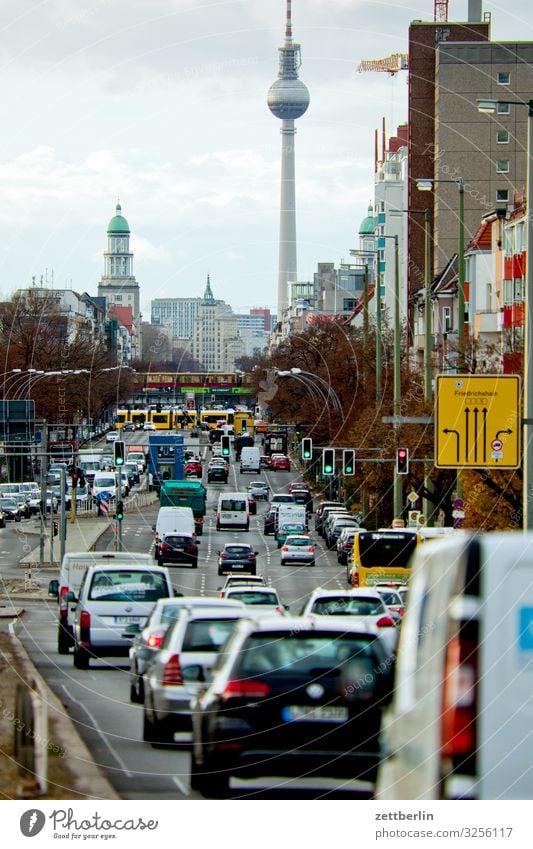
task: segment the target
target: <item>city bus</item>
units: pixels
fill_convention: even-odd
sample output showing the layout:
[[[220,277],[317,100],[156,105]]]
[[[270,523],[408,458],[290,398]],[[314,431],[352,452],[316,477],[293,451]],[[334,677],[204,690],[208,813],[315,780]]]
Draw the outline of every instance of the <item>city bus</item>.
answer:
[[[361,531],[355,534],[353,546],[353,558],[351,570],[351,583],[353,587],[371,587],[379,582],[388,581],[393,581],[407,584],[410,572],[410,561],[412,553],[422,541],[420,533],[414,529],[384,529],[377,531]]]
[[[227,425],[233,424],[234,418],[234,409],[223,409],[221,410],[202,410],[200,413],[200,424],[206,424],[211,429],[215,429],[218,423],[222,422]]]

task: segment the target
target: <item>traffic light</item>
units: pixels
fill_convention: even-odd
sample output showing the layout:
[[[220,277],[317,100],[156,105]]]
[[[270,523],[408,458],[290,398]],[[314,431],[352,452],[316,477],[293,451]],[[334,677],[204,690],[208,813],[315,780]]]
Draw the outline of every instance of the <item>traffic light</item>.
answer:
[[[322,475],[333,475],[335,466],[335,450],[332,448],[324,448],[322,455]]]
[[[294,432],[297,439],[300,439],[302,430],[302,427],[300,423],[296,423],[294,428]]]
[[[75,467],[73,465],[71,473],[72,488],[74,489],[77,487],[79,480],[80,475],[79,474],[79,470]]]
[[[230,439],[229,435],[223,435],[221,438],[221,453],[223,457],[230,457]]]
[[[302,438],[301,447],[301,456],[303,460],[312,460],[313,450],[312,439],[308,437]]]
[[[118,521],[122,521],[124,517],[123,505],[123,501],[118,501],[116,505],[116,518]]]
[[[59,531],[59,523],[56,521],[54,521],[53,524],[53,535],[54,537],[58,535]]]
[[[123,440],[118,440],[114,442],[114,465],[118,467],[124,465],[125,459],[125,444]]]
[[[243,419],[241,422],[241,429],[243,433],[247,432],[248,428],[248,424],[246,420]]]
[[[396,452],[396,471],[398,475],[405,475],[409,473],[409,449],[405,448],[398,448]]]
[[[343,449],[343,472],[344,476],[353,476],[355,472],[355,449]]]

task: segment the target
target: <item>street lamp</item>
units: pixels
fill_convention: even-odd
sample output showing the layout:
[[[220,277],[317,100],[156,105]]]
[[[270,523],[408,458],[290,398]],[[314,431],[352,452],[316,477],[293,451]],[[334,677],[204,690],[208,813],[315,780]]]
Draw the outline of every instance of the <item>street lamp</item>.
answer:
[[[375,275],[376,273],[376,351],[375,355],[376,359],[376,399],[379,403],[381,396],[382,374],[382,355],[381,332],[381,284],[379,268],[379,250],[364,249],[352,249],[349,255],[362,258],[364,262],[364,297],[363,330],[364,356],[366,362],[366,353],[368,345],[368,313],[369,303],[368,280],[368,262],[369,258],[373,257],[376,264]]]
[[[432,191],[434,184],[439,183],[452,183],[457,185],[459,190],[459,226],[458,249],[458,356],[457,371],[460,373],[465,371],[464,321],[465,304],[464,295],[465,270],[464,257],[464,243],[465,233],[464,210],[464,181],[462,177],[455,179],[444,179],[436,178],[418,179],[416,182],[418,191]]]
[[[320,385],[314,384],[310,378],[305,376],[307,373],[300,373],[299,370],[275,370],[277,377],[289,377],[298,380],[304,387],[310,391],[314,398],[318,400],[323,409],[326,411],[328,418],[328,432],[331,433],[331,424],[330,413],[328,403],[328,397]]]
[[[343,408],[339,396],[330,384],[325,379],[314,373],[303,370],[299,368],[294,367],[289,370],[294,375],[301,375],[310,379],[315,380],[321,384],[332,398],[334,407],[339,414],[343,415]]]
[[[526,214],[527,230],[525,319],[524,372],[524,415],[522,423],[524,428],[523,469],[523,507],[524,513],[523,526],[524,530],[533,530],[533,421],[533,259],[531,255],[533,248],[532,219],[533,209],[533,182],[530,161],[533,139],[533,99],[525,100],[493,100],[477,99],[478,111],[488,114],[496,113],[498,104],[507,105],[524,106],[528,108],[527,153],[526,187]]]

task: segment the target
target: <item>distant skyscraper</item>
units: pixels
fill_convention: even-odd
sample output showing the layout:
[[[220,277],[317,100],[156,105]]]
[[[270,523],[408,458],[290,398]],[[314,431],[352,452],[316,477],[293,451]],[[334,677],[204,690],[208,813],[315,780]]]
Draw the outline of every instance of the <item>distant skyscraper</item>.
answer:
[[[301,63],[300,54],[300,45],[292,42],[291,0],[287,0],[285,45],[279,49],[280,59],[278,78],[269,89],[267,100],[271,112],[282,121],[281,133],[282,137],[279,263],[278,278],[278,293],[277,312],[279,321],[283,319],[283,313],[289,303],[289,282],[297,281],[296,225],[295,204],[295,160],[294,151],[296,130],[294,121],[305,113],[309,105],[310,99],[307,87],[298,78],[298,69]]]

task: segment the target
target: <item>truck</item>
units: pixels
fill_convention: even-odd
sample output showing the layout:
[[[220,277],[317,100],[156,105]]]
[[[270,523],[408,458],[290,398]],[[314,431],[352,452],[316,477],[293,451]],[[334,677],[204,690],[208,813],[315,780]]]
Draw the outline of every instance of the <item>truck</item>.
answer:
[[[190,507],[193,512],[195,523],[195,530],[198,535],[203,534],[203,523],[206,512],[206,497],[207,493],[205,488],[200,480],[190,479],[185,480],[162,480],[160,490],[160,506],[185,507]]]
[[[289,436],[287,430],[269,430],[264,433],[264,453],[269,456],[273,454],[280,454],[287,455],[288,449]]]
[[[77,453],[77,464],[83,471],[84,476],[91,485],[94,479],[95,473],[104,469],[103,457],[109,453],[106,449],[90,448],[88,449],[79,449]]]

